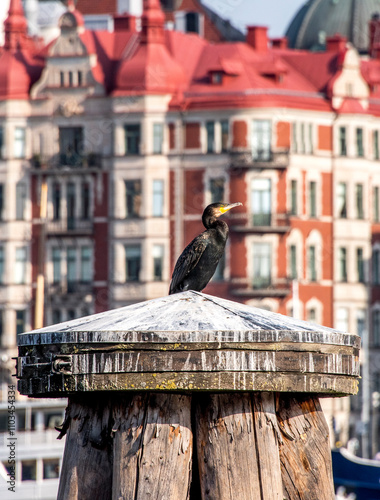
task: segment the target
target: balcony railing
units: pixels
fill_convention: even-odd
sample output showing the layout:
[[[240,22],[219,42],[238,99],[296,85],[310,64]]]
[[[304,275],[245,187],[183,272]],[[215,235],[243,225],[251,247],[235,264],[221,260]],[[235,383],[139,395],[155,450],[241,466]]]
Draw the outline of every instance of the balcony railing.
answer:
[[[93,168],[101,168],[102,162],[102,156],[96,153],[80,154],[79,153],[67,154],[60,153],[52,156],[46,156],[34,155],[30,160],[32,168],[45,170],[52,169],[70,169]]]
[[[84,234],[88,235],[93,233],[93,220],[91,219],[67,218],[65,219],[55,220],[51,220],[47,222],[46,230],[48,234],[56,235],[61,234]]]
[[[231,226],[233,227],[231,229],[237,232],[256,233],[285,233],[290,231],[290,224],[289,215],[286,213],[255,213],[250,215],[250,220],[249,218],[248,224]]]
[[[236,296],[247,297],[286,297],[290,293],[291,287],[291,280],[287,278],[273,278],[270,276],[255,276],[242,287],[232,289],[232,294]]]
[[[86,295],[93,293],[93,286],[92,282],[85,282],[76,280],[71,282],[70,280],[64,283],[53,283],[48,286],[49,293],[52,295],[59,296],[71,294],[75,294]]]
[[[236,151],[230,152],[230,165],[232,169],[236,168],[269,169],[284,169],[288,167],[289,163],[289,151],[275,152],[271,151],[264,154],[254,155],[250,150],[246,150],[242,151]]]

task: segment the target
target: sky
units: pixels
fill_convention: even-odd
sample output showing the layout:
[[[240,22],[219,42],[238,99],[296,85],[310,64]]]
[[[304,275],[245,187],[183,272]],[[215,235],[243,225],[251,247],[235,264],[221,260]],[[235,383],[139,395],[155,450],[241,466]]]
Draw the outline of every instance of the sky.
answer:
[[[302,5],[306,3],[306,0],[203,0],[201,1],[215,11],[219,13],[222,17],[230,20],[232,24],[243,31],[247,25],[261,25],[269,27],[269,36],[273,38],[284,35],[287,27],[297,11]]]

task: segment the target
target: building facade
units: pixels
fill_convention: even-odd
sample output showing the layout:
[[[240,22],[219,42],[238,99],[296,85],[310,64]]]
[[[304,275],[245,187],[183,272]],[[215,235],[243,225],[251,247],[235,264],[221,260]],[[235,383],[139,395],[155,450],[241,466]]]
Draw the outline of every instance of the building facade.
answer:
[[[329,37],[325,51],[316,53],[288,48],[285,39],[268,40],[265,27],[250,27],[245,41],[212,43],[195,33],[165,30],[166,19],[158,0],[146,0],[140,21],[130,15],[115,15],[113,31],[87,31],[82,15],[71,2],[59,21],[60,36],[46,46],[38,39],[29,37],[20,0],[12,0],[4,28],[6,41],[0,52],[0,328],[2,369],[12,369],[11,357],[15,355],[17,334],[43,324],[47,325],[166,295],[175,261],[186,244],[202,230],[201,214],[206,204],[219,201],[244,203],[229,216],[230,236],[223,261],[205,292],[369,337],[372,391],[378,391],[380,376],[380,176],[379,161],[380,69],[375,38],[370,38],[371,56],[362,57],[342,36]],[[357,433],[356,423],[360,418],[360,401],[352,401],[351,421],[348,417],[350,400],[325,402],[333,429],[332,442],[344,442]]]

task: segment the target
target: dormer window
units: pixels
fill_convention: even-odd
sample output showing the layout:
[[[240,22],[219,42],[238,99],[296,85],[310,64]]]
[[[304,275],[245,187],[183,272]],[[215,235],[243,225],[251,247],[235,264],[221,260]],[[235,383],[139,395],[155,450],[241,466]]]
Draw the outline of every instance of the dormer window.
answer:
[[[223,72],[221,71],[213,71],[215,72],[211,72],[211,80],[212,84],[219,84],[219,85],[223,83]]]
[[[201,36],[203,35],[203,14],[197,12],[177,11],[173,14],[175,14],[175,29],[187,33],[196,33]]]

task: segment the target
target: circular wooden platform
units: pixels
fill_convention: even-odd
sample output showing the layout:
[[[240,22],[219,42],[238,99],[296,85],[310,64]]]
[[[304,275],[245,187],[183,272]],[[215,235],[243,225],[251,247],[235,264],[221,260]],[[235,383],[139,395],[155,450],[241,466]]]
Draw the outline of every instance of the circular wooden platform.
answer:
[[[245,391],[304,392],[330,396],[356,394],[358,387],[360,338],[356,336],[197,292],[190,291],[125,307],[19,335],[19,354],[17,365],[18,388],[22,394],[40,397],[54,397],[89,391]]]

